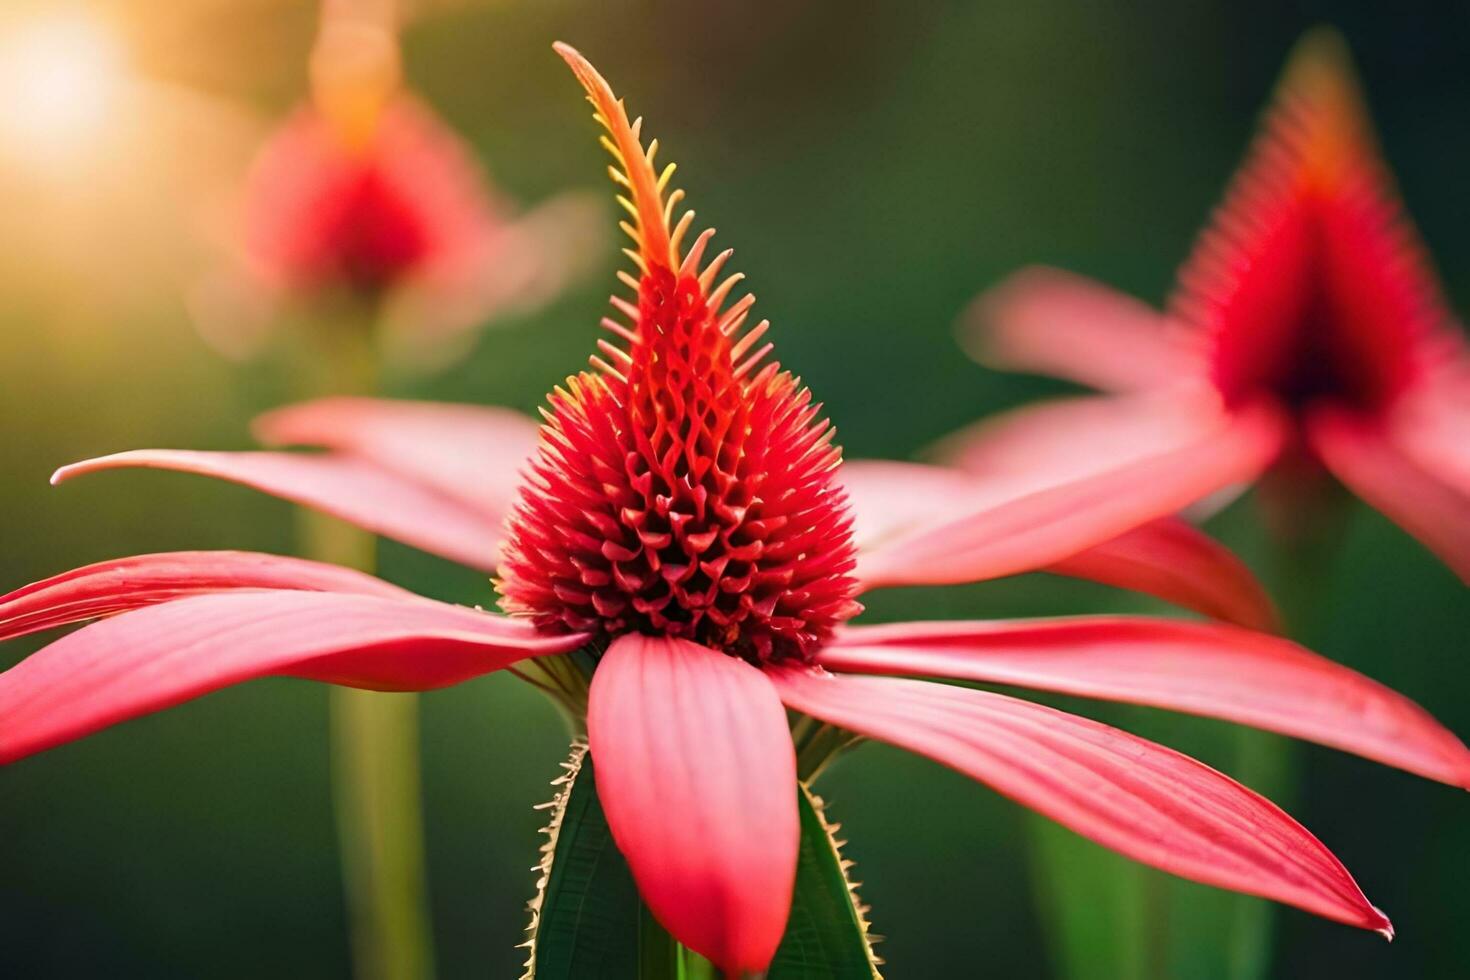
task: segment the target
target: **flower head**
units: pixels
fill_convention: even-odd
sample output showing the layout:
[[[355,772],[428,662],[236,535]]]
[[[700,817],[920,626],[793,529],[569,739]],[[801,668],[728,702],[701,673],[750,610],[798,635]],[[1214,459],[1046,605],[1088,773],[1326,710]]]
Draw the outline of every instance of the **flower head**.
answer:
[[[243,241],[252,268],[264,283],[299,294],[341,289],[373,298],[404,282],[432,262],[457,261],[485,242],[486,221],[493,213],[464,147],[426,108],[408,97],[400,96],[379,109],[369,131],[350,140],[317,107],[298,108],[260,151],[245,190]]]
[[[1340,37],[1321,30],[1308,35],[1295,51],[1245,162],[1179,275],[1177,289],[1165,315],[1074,275],[1029,269],[982,298],[965,336],[978,357],[991,363],[1066,376],[1117,394],[1044,409],[1053,440],[1070,446],[1072,472],[1157,466],[1161,450],[1178,454],[1168,480],[1133,480],[1139,511],[1161,516],[1271,468],[1280,502],[1308,497],[1322,468],[1419,537],[1464,578],[1470,579],[1470,348],[1454,325],[1426,254],[1397,199]],[[984,468],[996,445],[992,426],[949,443],[950,458],[969,468]],[[1256,449],[1233,465],[1220,465],[1248,419]],[[1162,443],[1148,436],[1165,417],[1175,429]],[[1022,415],[1012,427],[1037,427]]]
[[[312,100],[295,111],[261,148],[246,185],[243,210],[245,254],[263,282],[299,293],[343,289],[376,297],[429,267],[467,261],[475,250],[484,248],[506,222],[500,202],[494,201],[467,147],[425,107],[403,90],[396,28],[390,4],[357,4],[330,0],[322,6],[321,23],[311,59]]]
[[[1123,854],[1185,877],[1294,904],[1331,919],[1387,933],[1392,929],[1325,845],[1271,803],[1204,764],[1106,725],[1012,697],[941,682],[951,680],[1002,684],[1171,708],[1307,738],[1458,786],[1470,786],[1470,750],[1408,699],[1276,636],[1222,623],[1121,616],[1006,622],[846,624],[860,588],[933,581],[933,567],[898,560],[941,534],[951,544],[942,573],[971,580],[1040,568],[1130,586],[1245,622],[1270,615],[1253,580],[1221,546],[1175,520],[1144,523],[1090,548],[1067,547],[1075,528],[1117,523],[1116,486],[1106,480],[1057,496],[1020,470],[977,505],[973,481],[951,470],[894,464],[838,467],[830,432],[798,384],[753,348],[763,327],[739,333],[747,299],[724,309],[730,287],[702,264],[705,238],[680,251],[688,219],[670,224],[672,194],[603,79],[572,48],[557,46],[591,94],[621,164],[640,274],[604,360],[556,393],[524,486],[506,487],[504,477],[525,454],[528,423],[486,410],[337,399],[284,409],[260,426],[266,439],[327,446],[326,454],[133,452],[75,465],[58,477],[129,465],[177,469],[246,482],[482,567],[493,562],[492,520],[511,508],[501,586],[511,618],[436,603],[357,573],[293,560],[228,553],[153,555],[90,566],[0,596],[0,638],[97,618],[0,675],[0,761],[9,761],[230,684],[271,675],[390,690],[428,689],[505,668],[544,685],[578,684],[601,809],[644,903],[674,937],[733,974],[763,972],[781,945],[792,905],[800,840],[794,712],[803,731],[847,732],[900,746],[951,767]]]
[[[405,360],[432,360],[454,351],[431,341],[451,338],[497,313],[532,307],[556,294],[581,270],[590,249],[592,211],[579,196],[561,196],[525,214],[489,180],[470,146],[403,82],[393,2],[325,1],[310,62],[311,96],[274,126],[258,150],[240,189],[228,250],[235,256],[227,273],[207,280],[196,299],[203,329],[230,352],[249,352],[274,304],[304,304],[314,315],[347,301],[384,329],[396,355]]]
[[[1209,377],[1228,405],[1240,405],[1260,396],[1273,397],[1298,414],[1327,401],[1367,413],[1382,410],[1426,377],[1443,358],[1444,327],[1452,322],[1413,230],[1401,214],[1341,41],[1333,34],[1311,34],[1290,62],[1257,140],[1212,223],[1180,273],[1180,285],[1171,307],[1175,318],[1199,333]]]
[[[754,297],[725,306],[739,273],[716,283],[730,250],[703,261],[713,232],[705,232],[680,254],[693,214],[687,211],[671,231],[668,221],[683,192],[665,192],[674,165],[654,175],[655,143],[645,152],[619,101],[592,67],[562,48],[588,91],[619,167],[613,173],[636,224],[623,224],[635,241],[638,278],[626,276],[635,298],[612,301],[628,322],[604,321],[624,346],[604,342],[606,357],[553,393],[542,443],[511,520],[499,583],[507,612],[528,614],[540,625],[613,636],[635,631],[684,638],[756,661],[810,657],[836,626],[856,613],[855,550],[843,491],[834,478],[841,458],[832,429],[796,379],[765,358],[771,345],[752,350],[768,329],[766,320],[743,332]]]

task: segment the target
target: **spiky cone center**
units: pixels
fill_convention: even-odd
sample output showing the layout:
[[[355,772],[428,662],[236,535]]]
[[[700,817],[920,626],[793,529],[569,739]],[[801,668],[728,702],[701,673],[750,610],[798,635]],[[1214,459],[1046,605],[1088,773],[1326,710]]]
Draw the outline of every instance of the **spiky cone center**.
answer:
[[[832,479],[841,454],[808,391],[773,363],[739,372],[728,336],[719,329],[697,277],[655,266],[639,282],[638,328],[622,370],[580,374],[554,393],[542,443],[512,516],[499,585],[507,612],[530,615],[542,628],[593,631],[609,638],[629,631],[685,638],[756,662],[811,656],[837,624],[855,614],[854,549],[844,494]]]
[[[1426,256],[1400,206],[1341,42],[1331,35],[1311,35],[1293,57],[1255,143],[1216,216],[1181,274],[1181,290],[1173,305],[1183,320],[1203,326],[1213,378],[1227,402],[1242,403],[1266,393],[1299,410],[1326,399],[1369,411],[1380,409],[1414,384],[1436,355],[1438,335],[1449,318]]]
[[[571,49],[559,47],[588,91],[616,163],[612,177],[629,195],[620,199],[634,221],[623,226],[638,247],[631,254],[641,274],[620,276],[636,295],[612,300],[622,319],[603,322],[622,344],[603,342],[593,370],[576,376],[552,394],[540,445],[510,518],[498,585],[506,611],[530,617],[544,629],[590,631],[606,639],[630,632],[683,638],[756,662],[811,658],[837,625],[856,613],[855,551],[845,494],[834,478],[842,457],[831,428],[798,380],[765,358],[771,345],[754,349],[768,326],[764,321],[742,332],[753,298],[748,295],[724,308],[738,274],[715,284],[728,250],[701,267],[712,232],[707,231],[680,257],[691,211],[671,227],[670,218],[682,192],[664,192],[674,167],[654,174],[655,143],[644,149],[639,139],[640,121],[632,123],[602,77]]]
[[[412,203],[397,193],[390,179],[368,161],[364,161],[358,173],[344,186],[342,206],[328,232],[328,245],[333,257],[333,273],[361,293],[375,295],[391,288],[409,275],[427,259],[432,248],[431,233]]]
[[[460,223],[472,220],[464,195],[473,193],[473,184],[459,177],[458,148],[418,104],[404,97],[388,104],[363,146],[346,147],[333,128],[333,123],[314,107],[298,110],[265,144],[255,162],[246,189],[243,215],[246,252],[265,280],[303,295],[342,293],[375,301],[439,259],[453,243]],[[446,219],[451,205],[460,209],[452,221]]]

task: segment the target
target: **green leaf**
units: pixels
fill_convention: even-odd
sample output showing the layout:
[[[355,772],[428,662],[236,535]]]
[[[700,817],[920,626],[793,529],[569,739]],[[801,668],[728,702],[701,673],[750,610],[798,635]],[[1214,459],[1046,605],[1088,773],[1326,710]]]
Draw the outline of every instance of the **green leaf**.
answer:
[[[523,980],[636,980],[640,975],[640,900],[628,866],[614,844],[597,793],[591,758],[583,741],[572,745],[565,774],[553,783],[557,790],[543,848],[538,894],[530,904],[532,917],[527,944],[530,952]]]
[[[800,785],[798,800],[801,834],[796,885],[788,927],[768,974],[769,980],[828,980],[872,980],[879,975],[865,917],[866,910],[860,903],[845,871],[851,865],[841,857],[840,844],[834,836],[837,826],[826,823],[822,801],[804,785]]]
[[[646,911],[625,860],[615,846],[599,801],[591,757],[581,741],[574,743],[563,775],[553,784],[557,789],[541,861],[537,895],[530,904],[529,957],[523,980],[646,980],[665,977],[694,978],[716,975],[707,962],[674,942]],[[801,835],[795,893],[788,928],[768,975],[769,980],[872,980],[878,976],[863,912],[849,883],[833,827],[824,820],[821,800],[801,785],[797,788]]]

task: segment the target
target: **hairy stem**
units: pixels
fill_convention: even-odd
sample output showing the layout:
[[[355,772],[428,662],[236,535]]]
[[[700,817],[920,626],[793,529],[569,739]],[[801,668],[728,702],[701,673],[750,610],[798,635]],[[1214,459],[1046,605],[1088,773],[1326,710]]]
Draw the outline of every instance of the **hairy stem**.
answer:
[[[858,738],[843,730],[803,715],[796,718],[792,726],[792,736],[797,755],[797,769],[798,779],[806,783],[812,782],[839,753],[856,742]]]

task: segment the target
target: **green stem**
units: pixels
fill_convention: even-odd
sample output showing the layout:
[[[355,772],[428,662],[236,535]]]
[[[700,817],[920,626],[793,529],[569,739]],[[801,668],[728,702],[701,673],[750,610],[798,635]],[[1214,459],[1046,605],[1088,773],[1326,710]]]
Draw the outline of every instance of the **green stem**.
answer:
[[[1294,745],[1284,737],[1250,728],[1234,728],[1234,763],[1232,773],[1240,782],[1281,806],[1290,810],[1295,787]],[[1231,902],[1226,974],[1230,980],[1257,980],[1269,973],[1274,937],[1275,905],[1269,901],[1252,896],[1234,895]]]
[[[1168,959],[1168,933],[1149,920],[1150,910],[1158,907],[1169,881],[1160,874],[1098,846],[1043,816],[1027,815],[1031,876],[1056,975],[1072,980],[1144,980],[1169,976],[1159,964]]]
[[[679,943],[655,920],[647,908],[640,903],[639,934],[639,980],[719,980],[720,973],[713,963]]]
[[[1279,538],[1272,554],[1272,590],[1281,612],[1284,635],[1310,648],[1317,638],[1328,592],[1327,579],[1338,536],[1340,516],[1331,506],[1317,508],[1309,520],[1299,521],[1296,535]],[[1296,756],[1294,743],[1281,736],[1245,727],[1235,728],[1235,776],[1243,783],[1289,811],[1296,798]],[[1242,896],[1235,898],[1232,915],[1228,971],[1229,980],[1257,980],[1269,971],[1273,942],[1275,907],[1265,900]]]
[[[647,908],[640,903],[639,928],[639,980],[662,980],[679,977],[679,945],[657,922]]]
[[[424,838],[417,696],[332,687],[330,695],[332,779],[355,977],[359,980],[424,980],[434,974],[432,932],[428,901]],[[344,317],[316,324],[297,366],[299,387],[305,397],[332,395],[373,395],[377,389],[378,365],[366,312],[357,310]],[[319,513],[301,511],[299,527],[303,553],[315,559],[373,572],[376,565],[376,539],[370,533]]]

